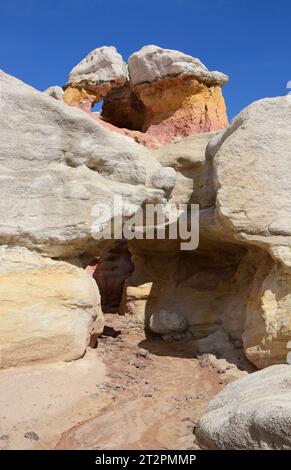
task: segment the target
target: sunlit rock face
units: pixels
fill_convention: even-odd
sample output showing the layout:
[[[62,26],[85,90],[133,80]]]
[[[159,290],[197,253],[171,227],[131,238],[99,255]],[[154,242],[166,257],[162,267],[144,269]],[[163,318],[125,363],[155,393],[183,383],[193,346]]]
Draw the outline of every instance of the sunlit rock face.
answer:
[[[150,151],[126,137],[105,129],[83,112],[43,94],[7,74],[0,72],[0,86],[5,99],[1,100],[1,120],[0,161],[2,175],[0,209],[2,224],[0,230],[0,241],[15,246],[23,246],[52,257],[70,258],[85,253],[96,254],[98,243],[92,233],[93,220],[92,209],[96,204],[105,203],[111,208],[114,202],[114,195],[125,196],[130,204],[139,206],[146,200],[163,200],[164,191],[150,186],[150,176],[162,167]],[[20,100],[22,109],[18,109]]]
[[[149,45],[143,47],[140,51],[133,53],[128,59],[129,72],[131,83],[135,86],[145,83],[149,83],[169,77],[183,76],[188,75],[208,85],[223,85],[228,81],[228,77],[224,74],[220,72],[210,72],[204,64],[198,59],[175,50],[163,49],[154,45]]]
[[[48,88],[43,92],[43,93],[59,101],[63,101],[64,97],[64,93],[63,89],[59,86],[52,86]]]
[[[93,279],[83,270],[66,262],[53,260],[32,252],[24,248],[9,248],[1,245],[0,250],[0,348],[1,352],[0,369],[34,362],[69,361],[81,358],[85,353],[90,341],[90,337],[93,332],[97,335],[102,332],[104,323],[98,288]]]
[[[110,221],[115,196],[124,197],[133,211],[146,201],[164,201],[165,191],[153,186],[152,175],[163,168],[151,152],[128,138],[105,129],[83,112],[68,106],[50,94],[43,93],[0,71],[1,108],[0,119],[0,164],[1,168],[0,203],[0,218],[2,222],[0,230],[0,369],[32,362],[69,361],[82,357],[102,332],[104,324],[99,291],[96,281],[84,271],[86,260],[103,253],[104,240],[96,239],[92,227],[95,221],[92,209],[99,204],[106,204],[109,208],[108,216]],[[124,270],[110,285],[121,295]],[[102,272],[116,266],[109,263]],[[101,288],[104,292],[104,283],[100,282]]]
[[[227,130],[213,139],[208,146],[207,155],[209,166],[208,174],[213,174],[213,189],[212,200],[215,205],[215,222],[225,239],[232,239],[243,246],[256,248],[264,253],[256,271],[251,289],[246,298],[246,320],[244,325],[243,342],[247,358],[260,368],[273,364],[286,363],[288,350],[287,344],[290,339],[290,295],[291,291],[290,260],[291,227],[290,222],[290,190],[289,179],[291,156],[291,101],[288,96],[257,101],[249,106],[238,115]]]
[[[286,362],[291,332],[290,312],[291,298],[291,231],[290,222],[291,102],[289,97],[259,100],[242,111],[226,130],[218,130],[213,121],[223,116],[201,103],[220,90],[227,78],[217,72],[210,72],[196,59],[152,46],[135,54],[129,61],[129,80],[125,72],[121,81],[105,98],[104,113],[112,114],[120,126],[126,117],[129,129],[116,126],[90,110],[86,112],[39,92],[0,71],[1,102],[0,151],[1,175],[0,196],[0,240],[3,251],[1,293],[3,330],[2,340],[13,343],[11,324],[18,313],[26,320],[36,313],[29,303],[32,298],[39,304],[41,313],[32,329],[29,321],[23,324],[23,335],[41,350],[44,339],[41,335],[43,322],[52,323],[51,333],[56,339],[56,349],[48,347],[42,357],[72,359],[85,352],[87,345],[102,332],[102,315],[90,316],[99,284],[102,308],[130,314],[148,329],[173,314],[172,325],[183,324],[183,330],[164,334],[200,340],[213,334],[218,343],[228,338],[258,368]],[[160,203],[165,211],[169,202],[199,205],[199,244],[197,249],[181,251],[180,239],[128,239],[123,248],[122,235],[118,243],[93,236],[95,204],[109,206],[108,222],[112,222],[121,212],[114,210],[114,196],[126,198],[129,217],[148,203]],[[25,262],[7,263],[5,249],[29,249]],[[78,73],[82,80],[101,85],[86,62]],[[8,365],[20,358],[21,340],[30,351],[21,335],[16,360],[11,347],[6,356]],[[6,283],[14,285],[23,281],[20,296],[26,295],[27,307],[17,296],[17,289],[9,290]],[[78,281],[83,288],[76,299],[68,287]],[[64,272],[63,286],[64,300],[55,279],[60,271]],[[179,121],[191,135],[185,137],[175,134]],[[46,293],[42,281],[44,272],[50,286]],[[137,143],[161,147],[152,151]],[[80,333],[81,343],[76,340],[73,324]],[[66,90],[89,91],[69,85]],[[187,122],[185,111],[194,113]],[[79,348],[67,349],[68,341]],[[147,227],[141,222],[141,233]],[[88,277],[85,267],[95,279]],[[94,284],[93,298],[89,292]],[[135,72],[136,61],[141,64]],[[89,261],[99,258],[95,265]],[[49,302],[55,298],[56,307]],[[35,264],[32,282],[31,269]]]
[[[291,365],[275,365],[262,371],[257,371],[230,384],[210,401],[205,413],[198,423],[195,433],[197,439],[202,448],[212,450],[291,450],[290,427],[291,418],[290,405],[291,394],[290,383]]]
[[[118,90],[113,92],[106,97],[101,116],[104,120],[111,123],[117,127],[132,129],[132,135],[136,141],[150,148],[158,148],[177,139],[194,134],[218,130],[227,127],[228,123],[225,104],[221,89],[218,85],[209,87],[191,77],[168,77],[150,84],[144,83],[136,86],[133,90],[125,86]]]
[[[219,72],[210,72],[199,60],[178,51],[162,49],[156,46],[146,46],[131,56],[128,63],[130,80],[135,94],[145,109],[144,121],[141,129],[152,142],[152,147],[157,147],[170,142],[179,137],[184,137],[192,134],[206,132],[225,128],[228,123],[225,104],[220,88],[229,80],[227,76]]]
[[[243,346],[247,358],[259,369],[274,364],[286,363],[291,332],[290,309],[291,290],[290,187],[289,180],[291,156],[291,100],[287,97],[260,100],[254,103],[240,113],[225,132],[194,135],[155,151],[155,155],[163,165],[173,167],[177,172],[176,184],[170,196],[174,203],[188,202],[200,204],[200,242],[197,250],[190,252],[182,252],[176,240],[133,241],[129,244],[135,269],[133,275],[127,280],[124,302],[128,311],[147,326],[151,315],[160,310],[171,310],[184,316],[193,335],[199,338],[210,334],[221,327],[238,347]]]
[[[178,51],[165,49],[155,46],[146,46],[130,56],[128,62],[128,75],[124,62],[114,47],[102,47],[92,52],[78,65],[71,72],[65,90],[64,99],[66,103],[90,112],[94,104],[104,99],[101,115],[101,119],[115,127],[117,132],[125,133],[147,147],[156,148],[180,138],[193,134],[223,129],[228,125],[225,102],[220,88],[229,80],[227,76],[219,72],[210,72],[200,60]]]
[[[88,111],[97,103],[105,97],[111,90],[124,84],[127,77],[127,68],[121,56],[113,46],[104,46],[95,50],[90,53],[77,65],[73,68],[69,75],[68,82],[65,88],[64,101],[68,104],[75,106]]]

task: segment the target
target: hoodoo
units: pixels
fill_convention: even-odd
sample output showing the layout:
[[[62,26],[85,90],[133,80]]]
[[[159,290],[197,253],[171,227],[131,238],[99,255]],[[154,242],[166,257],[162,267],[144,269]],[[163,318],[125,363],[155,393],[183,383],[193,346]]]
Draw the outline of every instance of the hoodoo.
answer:
[[[65,90],[64,99],[67,104],[79,107],[90,112],[95,104],[104,100],[101,112],[101,121],[111,124],[113,129],[131,136],[138,142],[150,148],[156,148],[192,134],[219,130],[225,128],[228,122],[222,88],[228,81],[228,77],[220,72],[210,72],[200,60],[178,51],[164,49],[150,44],[129,57],[127,67],[120,55],[114,47],[102,47],[94,50],[71,71]]]

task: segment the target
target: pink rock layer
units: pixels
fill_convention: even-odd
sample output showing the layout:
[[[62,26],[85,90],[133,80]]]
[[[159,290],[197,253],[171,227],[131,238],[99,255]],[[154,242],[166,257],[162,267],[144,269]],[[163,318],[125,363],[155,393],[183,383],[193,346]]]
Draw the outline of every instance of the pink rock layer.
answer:
[[[111,130],[133,138],[136,142],[153,149],[193,134],[220,130],[228,127],[228,121],[225,103],[222,93],[221,87],[217,85],[210,87],[189,76],[170,77],[151,83],[147,83],[132,87],[128,82],[124,85],[114,89],[107,94],[104,100],[101,116],[91,112],[93,105],[100,95],[98,91],[98,97],[92,96],[92,90],[75,90],[66,89],[67,103],[80,108],[89,113],[91,117],[101,125]]]

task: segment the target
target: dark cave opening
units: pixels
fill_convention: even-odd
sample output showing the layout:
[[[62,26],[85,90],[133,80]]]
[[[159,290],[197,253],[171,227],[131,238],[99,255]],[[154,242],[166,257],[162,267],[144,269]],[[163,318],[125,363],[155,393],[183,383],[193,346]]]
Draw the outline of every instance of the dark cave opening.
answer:
[[[101,298],[101,305],[103,313],[117,313],[121,303],[125,281],[130,277],[133,272],[134,267],[132,262],[131,257],[126,240],[116,240],[112,246],[104,252],[102,256],[93,258],[88,267],[98,286]]]

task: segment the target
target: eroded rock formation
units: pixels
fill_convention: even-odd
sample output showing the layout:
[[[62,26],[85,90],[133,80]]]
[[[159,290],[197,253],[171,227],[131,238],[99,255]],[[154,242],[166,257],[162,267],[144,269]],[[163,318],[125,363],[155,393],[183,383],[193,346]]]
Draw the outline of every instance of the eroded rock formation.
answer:
[[[141,449],[145,442],[170,448],[176,440],[168,436],[168,428],[175,428],[175,418],[188,423],[189,415],[182,410],[180,395],[194,387],[195,394],[184,395],[183,400],[195,408],[200,400],[199,418],[208,399],[228,383],[258,368],[263,370],[229,385],[211,403],[197,430],[199,445],[211,449],[290,449],[290,366],[285,365],[291,339],[291,125],[291,96],[260,100],[242,111],[228,127],[224,101],[221,89],[228,79],[224,74],[209,71],[199,60],[176,51],[147,46],[130,56],[127,67],[115,48],[105,47],[95,50],[73,69],[65,88],[51,87],[42,93],[0,71],[0,370],[23,366],[24,387],[32,378],[34,396],[38,396],[39,383],[57,374],[41,407],[32,413],[30,408],[18,417],[21,426],[39,421],[39,415],[56,394],[54,387],[66,388],[64,377],[95,375],[105,380],[104,366],[98,368],[98,351],[87,351],[104,341],[99,358],[107,362],[109,379],[98,398],[99,414],[93,418],[89,401],[96,398],[96,378],[84,380],[78,400],[87,402],[83,416],[76,407],[70,429],[59,442],[59,448],[94,448],[101,443],[112,449],[112,433],[126,414],[128,419],[118,435],[120,447],[131,445]],[[181,249],[182,236],[148,239],[142,236],[150,226],[144,218],[138,225],[138,237],[127,237],[121,232],[115,239],[99,237],[104,228],[116,224],[120,228],[149,203],[158,204],[167,215],[171,205],[185,204],[189,215],[191,204],[199,205],[199,245],[189,251]],[[22,380],[22,371],[1,371],[9,382],[1,386],[7,396]],[[107,314],[107,330],[112,336],[100,338],[104,328],[104,313],[118,311],[126,317]],[[85,355],[84,361],[69,369],[61,362],[79,359]],[[93,110],[94,104],[104,99],[101,115]],[[158,223],[157,218],[150,227],[156,234]],[[70,391],[67,409],[75,402]],[[151,438],[153,425],[157,431],[157,440]],[[24,436],[37,436],[35,432],[25,430]],[[11,411],[9,420],[14,429],[14,415]],[[68,429],[61,419],[58,429]],[[153,406],[148,407],[148,399],[154,396]],[[190,439],[185,448],[193,444],[192,429]],[[63,407],[56,406],[63,419]],[[6,408],[8,396],[0,404]],[[179,403],[173,415],[173,402]],[[138,368],[140,383],[134,375]],[[165,225],[168,234],[169,217]],[[86,422],[80,425],[80,415]]]
[[[150,315],[160,309],[175,310],[186,318],[190,330],[197,338],[206,336],[221,327],[238,348],[242,343],[248,359],[259,368],[274,364],[286,363],[288,350],[287,344],[290,339],[290,262],[289,191],[288,177],[291,158],[291,134],[289,128],[291,117],[291,102],[289,97],[260,100],[243,111],[225,132],[214,135],[208,134],[192,136],[155,152],[157,157],[165,166],[171,166],[177,170],[177,180],[170,199],[175,202],[192,202],[200,205],[200,241],[198,249],[190,253],[180,251],[179,241],[166,240],[142,241],[136,240],[129,243],[135,268],[133,275],[128,279],[122,306],[148,326]]]
[[[85,274],[88,287],[93,282],[84,271],[86,267],[98,282],[94,284],[96,297],[100,287],[103,308],[131,314],[147,328],[155,327],[162,312],[172,312],[183,324],[183,335],[200,340],[214,334],[216,338],[227,338],[235,348],[243,348],[248,359],[259,368],[274,364],[285,363],[291,334],[290,305],[291,230],[289,201],[290,197],[289,177],[291,157],[291,103],[289,97],[266,99],[254,103],[239,114],[225,131],[200,132],[164,146],[152,152],[128,137],[115,132],[116,128],[93,113],[81,111],[34,89],[1,72],[1,135],[0,240],[5,249],[26,248],[31,256],[51,264],[57,274],[61,262],[71,267],[77,279]],[[191,100],[222,85],[226,80],[225,75],[209,71],[197,60],[180,53],[147,46],[129,59],[129,83],[122,59],[118,56],[118,66],[113,67],[117,52],[111,48],[94,53],[71,73],[70,88],[93,86],[96,99],[100,86],[110,82],[111,92],[108,99],[115,94],[116,102],[129,99],[130,106],[125,105],[124,113],[134,106],[133,90],[142,108],[135,107],[136,116],[149,123],[146,132],[126,130],[145,135],[155,127],[153,119],[159,111],[164,115],[159,124],[166,125],[167,119],[159,106],[149,114],[149,109],[158,103],[158,97],[150,103],[154,94],[160,89],[163,103],[176,104],[169,83],[199,83],[199,93],[191,93]],[[115,195],[126,199],[126,218],[148,203],[160,203],[166,209],[166,203],[198,204],[200,209],[200,239],[198,248],[189,252],[181,250],[180,239],[133,239],[123,245],[96,237],[94,207],[101,204],[109,206],[108,223],[125,214],[113,207]],[[102,329],[91,320],[84,324],[81,319],[95,304],[87,299],[84,308],[74,310],[83,326],[82,334],[86,341],[82,341],[77,354],[73,346],[67,354],[71,358],[83,353],[91,335],[95,340]],[[49,349],[42,357],[49,360],[62,356],[68,340],[63,334],[57,352]],[[98,70],[105,54],[104,76],[98,78]],[[10,309],[3,293],[3,302],[3,318]],[[34,337],[26,323],[24,333],[40,340],[36,328]],[[158,133],[154,135],[161,145],[166,140]],[[24,362],[35,359],[33,354],[24,355]],[[31,274],[29,265],[22,275],[23,279]],[[30,298],[38,298],[32,286]],[[49,303],[44,291],[43,305]],[[121,291],[124,283],[122,301],[119,307]],[[73,298],[70,303],[78,305],[77,299]],[[60,299],[56,285],[55,298]],[[65,315],[65,322],[70,322],[69,315]],[[214,129],[206,126],[199,131]],[[122,95],[126,87],[127,99]],[[173,112],[169,119],[177,119]]]
[[[73,258],[82,254],[97,255],[96,248],[102,241],[97,242],[92,233],[92,226],[96,218],[92,212],[95,205],[104,203],[113,207],[114,195],[123,196],[128,202],[128,208],[139,206],[145,201],[163,201],[164,192],[149,185],[150,176],[162,167],[150,152],[130,139],[105,129],[89,118],[87,114],[43,94],[2,72],[0,78],[2,94],[1,103],[1,148],[0,161],[2,173],[0,210],[1,218],[0,239],[2,244],[6,244],[24,246],[55,258]],[[18,111],[19,99],[23,107]]]
[[[90,111],[93,106],[101,100],[113,89],[121,86],[125,83],[127,76],[127,71],[126,66],[120,54],[116,51],[115,47],[104,46],[96,49],[89,54],[76,66],[72,70],[69,75],[69,79],[65,88],[64,101],[68,104]]]
[[[107,218],[111,219],[115,194],[126,199],[128,215],[144,202],[152,200],[164,201],[164,191],[150,185],[152,173],[160,170],[161,166],[150,152],[130,139],[102,128],[86,114],[44,94],[1,72],[0,77],[1,101],[1,119],[0,160],[1,164],[0,211],[1,224],[0,233],[1,250],[0,265],[0,343],[1,353],[0,368],[40,361],[71,360],[82,357],[92,337],[93,343],[103,330],[103,318],[97,284],[83,269],[92,257],[101,255],[107,242],[94,237],[94,208],[96,204],[108,204],[110,209]]]
[[[68,361],[78,359],[83,356],[90,341],[90,337],[93,332],[98,335],[103,331],[104,322],[100,304],[100,297],[94,281],[84,270],[65,262],[52,260],[23,248],[8,248],[1,245],[0,250],[0,349],[1,353],[0,368],[4,368],[45,360],[58,361]]]
[[[130,80],[134,93],[143,105],[145,110],[144,122],[141,131],[146,132],[149,137],[156,140],[156,146],[170,142],[176,138],[196,133],[205,132],[224,128],[228,125],[225,106],[221,91],[221,87],[228,81],[228,76],[218,72],[210,72],[199,60],[178,51],[165,50],[155,46],[145,46],[139,51],[130,56],[128,63]]]
[[[72,71],[65,89],[64,102],[90,112],[94,104],[104,99],[101,115],[102,120],[116,127],[116,131],[132,136],[136,141],[150,148],[155,148],[179,138],[192,134],[222,129],[226,127],[228,123],[225,104],[221,88],[228,80],[227,76],[219,72],[211,72],[197,59],[178,51],[162,49],[156,46],[146,46],[130,56],[128,62],[128,79],[124,63],[121,57],[114,48],[104,47],[97,49],[91,53],[78,65]]]
[[[240,114],[225,133],[212,141],[208,149],[208,156],[212,161],[214,181],[215,215],[216,223],[225,238],[232,239],[241,245],[257,247],[265,252],[255,276],[253,287],[247,300],[246,321],[243,337],[245,351],[249,359],[260,368],[272,364],[286,362],[287,344],[290,334],[290,315],[288,307],[290,295],[290,215],[288,174],[291,160],[291,135],[289,129],[291,117],[291,102],[289,97],[260,100],[251,105]]]
[[[290,386],[291,380],[291,365],[276,365],[242,378],[230,384],[211,401],[205,414],[199,422],[196,431],[196,436],[200,444],[207,449],[216,450],[291,450],[290,428],[291,422],[291,412],[290,408],[291,390]]]

